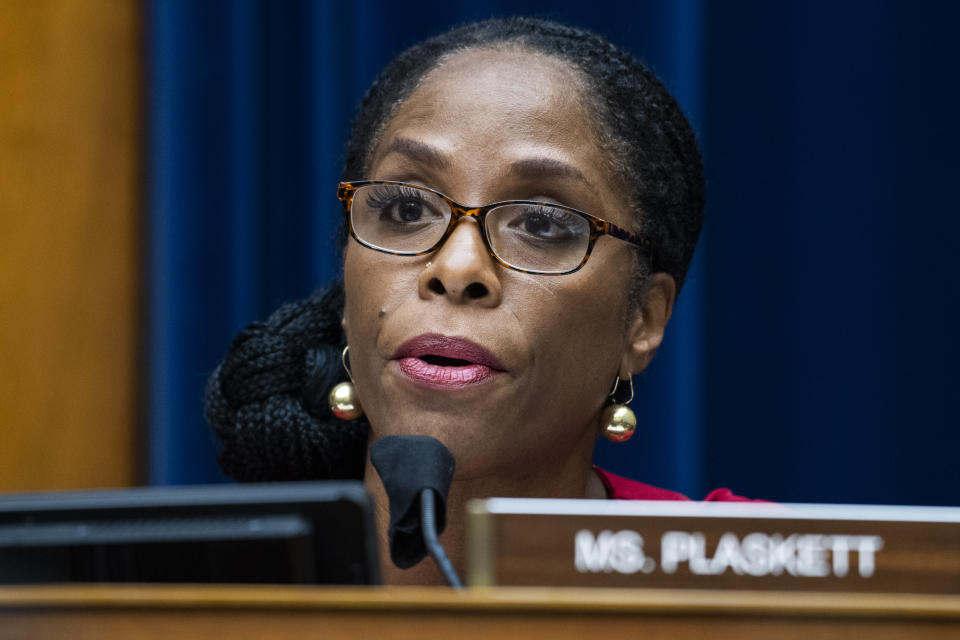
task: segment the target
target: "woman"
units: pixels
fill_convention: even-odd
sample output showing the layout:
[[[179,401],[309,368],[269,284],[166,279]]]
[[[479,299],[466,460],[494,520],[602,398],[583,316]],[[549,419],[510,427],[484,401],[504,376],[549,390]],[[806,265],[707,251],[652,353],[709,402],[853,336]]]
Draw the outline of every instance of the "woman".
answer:
[[[630,425],[604,409],[628,401],[632,376],[646,368],[659,346],[696,243],[702,220],[704,186],[699,152],[689,123],[662,84],[638,61],[593,33],[537,19],[507,19],[468,24],[414,46],[390,63],[364,98],[352,129],[340,193],[346,216],[343,286],[282,308],[267,321],[244,330],[209,383],[206,412],[223,445],[220,461],[225,472],[241,480],[365,477],[385,529],[388,500],[376,474],[367,467],[366,443],[391,434],[429,434],[447,445],[457,462],[443,542],[455,565],[462,568],[464,503],[473,496],[686,499],[680,495],[619,478],[591,466],[598,428],[617,440],[629,435]],[[366,414],[361,419],[337,423],[326,406],[327,392],[344,375],[340,349],[347,345],[352,381]],[[405,573],[385,574],[385,582],[431,582],[439,579],[431,563],[424,563]],[[723,489],[707,499],[738,499]]]

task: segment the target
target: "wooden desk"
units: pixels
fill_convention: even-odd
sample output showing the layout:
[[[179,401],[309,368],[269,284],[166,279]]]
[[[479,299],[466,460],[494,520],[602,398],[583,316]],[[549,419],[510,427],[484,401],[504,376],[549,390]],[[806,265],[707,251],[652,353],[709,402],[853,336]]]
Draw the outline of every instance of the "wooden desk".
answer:
[[[229,586],[79,585],[59,586],[0,587],[0,638],[141,639],[177,640],[194,638],[239,640],[273,638],[430,638],[617,639],[636,638],[681,640],[685,638],[807,640],[824,638],[921,639],[960,638],[960,595],[837,594],[676,590],[627,590],[543,588],[484,588],[456,592],[443,588],[341,588],[266,586]]]

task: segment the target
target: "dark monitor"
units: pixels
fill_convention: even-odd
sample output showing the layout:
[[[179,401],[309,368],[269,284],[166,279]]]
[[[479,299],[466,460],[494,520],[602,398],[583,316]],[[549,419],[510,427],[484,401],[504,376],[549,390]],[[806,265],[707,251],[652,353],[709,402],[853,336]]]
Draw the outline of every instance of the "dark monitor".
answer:
[[[304,584],[379,584],[379,568],[370,497],[359,482],[313,482],[303,483],[246,484],[0,495],[0,584],[68,582],[291,583]]]

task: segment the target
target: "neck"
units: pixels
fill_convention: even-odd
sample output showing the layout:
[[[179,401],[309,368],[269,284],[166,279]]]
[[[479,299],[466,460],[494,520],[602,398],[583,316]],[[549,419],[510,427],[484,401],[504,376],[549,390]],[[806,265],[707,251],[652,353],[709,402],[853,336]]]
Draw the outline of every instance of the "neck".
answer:
[[[462,480],[455,474],[447,500],[446,527],[439,539],[459,576],[466,581],[466,509],[468,501],[475,498],[500,497],[576,498],[606,498],[605,488],[592,469],[589,457],[582,459],[578,457],[563,465],[554,465],[550,468],[511,476],[500,474]],[[390,561],[388,532],[389,522],[389,501],[385,490],[368,457],[365,472],[365,485],[373,497],[383,584],[442,585],[447,583],[432,559],[428,557],[413,568],[401,570]]]

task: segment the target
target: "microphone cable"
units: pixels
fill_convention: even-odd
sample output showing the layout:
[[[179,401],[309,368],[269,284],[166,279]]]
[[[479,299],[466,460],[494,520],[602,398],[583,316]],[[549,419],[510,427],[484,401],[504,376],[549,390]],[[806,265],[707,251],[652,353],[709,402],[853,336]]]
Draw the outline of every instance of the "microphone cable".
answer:
[[[428,552],[433,559],[450,586],[456,589],[462,589],[463,586],[443,547],[439,542],[436,531],[434,490],[430,488],[424,488],[420,493],[421,521],[422,538]]]

